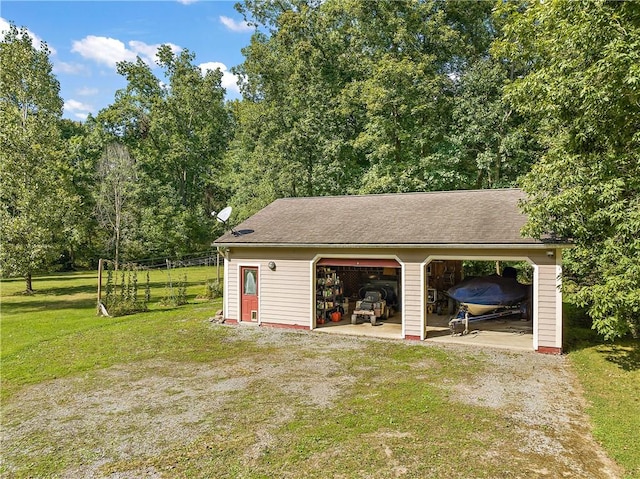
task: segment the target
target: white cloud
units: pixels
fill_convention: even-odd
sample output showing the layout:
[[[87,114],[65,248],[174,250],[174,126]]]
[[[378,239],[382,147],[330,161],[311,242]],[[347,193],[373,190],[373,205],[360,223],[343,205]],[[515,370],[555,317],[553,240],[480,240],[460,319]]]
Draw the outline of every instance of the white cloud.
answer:
[[[170,47],[171,51],[175,54],[179,53],[183,49],[175,44],[168,43],[162,44],[156,44],[150,45],[143,42],[137,41],[129,41],[129,46],[134,53],[142,58],[146,62],[150,64],[156,61],[158,48],[163,45],[166,45]]]
[[[10,25],[9,22],[2,17],[0,17],[0,34],[4,39],[4,32],[9,30]]]
[[[80,54],[84,58],[93,60],[111,67],[115,67],[117,62],[122,61],[135,61],[137,55],[126,48],[123,42],[112,38],[89,35],[83,39],[78,41],[74,41],[72,47],[72,52]]]
[[[86,120],[88,114],[92,112],[93,106],[71,99],[64,102],[64,107],[65,113],[70,114],[80,120]]]
[[[221,81],[222,87],[229,91],[234,91],[239,93],[239,88],[237,84],[238,77],[229,71],[227,69],[226,65],[220,62],[208,62],[198,65],[204,75],[207,70],[215,71],[218,67],[223,75]]]
[[[250,26],[247,22],[243,21],[238,21],[228,17],[224,16],[220,16],[219,19],[220,21],[228,30],[241,33],[253,31],[253,27]]]
[[[80,54],[84,58],[115,68],[117,62],[124,61],[135,61],[138,55],[147,65],[154,65],[157,51],[161,44],[150,45],[139,41],[130,41],[127,47],[122,41],[111,38],[90,35],[81,40],[73,42],[72,52]],[[172,44],[168,44],[175,54],[181,50],[179,46]]]
[[[199,0],[178,0],[178,3],[180,3],[184,5],[189,5],[197,2]]]
[[[99,93],[99,91],[97,88],[85,87],[84,87],[77,90],[76,93],[81,96],[91,96],[95,95]]]
[[[69,74],[76,75],[87,71],[87,66],[77,63],[55,62],[54,65],[53,72],[56,74]]]
[[[43,40],[41,39],[31,31],[27,29],[28,36],[32,39],[32,43],[34,47],[38,50],[42,49]],[[10,24],[7,20],[0,16],[0,39],[4,39],[6,30],[7,32],[10,28]],[[56,55],[56,50],[50,45],[48,45],[51,55]],[[18,25],[15,26],[19,29],[22,28]]]
[[[79,121],[83,122],[87,120],[88,114],[89,113],[76,113],[72,115]]]

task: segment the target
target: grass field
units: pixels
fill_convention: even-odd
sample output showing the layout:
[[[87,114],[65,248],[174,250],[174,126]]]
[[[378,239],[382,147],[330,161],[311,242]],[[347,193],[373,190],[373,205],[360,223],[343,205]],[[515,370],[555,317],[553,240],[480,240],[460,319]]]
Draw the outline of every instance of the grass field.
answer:
[[[153,357],[169,349],[167,344],[157,344],[159,337],[153,330],[164,327],[167,320],[184,317],[206,319],[222,307],[221,299],[213,302],[197,301],[197,297],[203,294],[205,281],[216,279],[216,269],[211,267],[195,267],[174,270],[172,280],[187,271],[187,297],[189,304],[175,308],[164,307],[160,303],[167,293],[166,288],[168,278],[166,270],[155,270],[150,272],[151,298],[148,312],[114,318],[96,316],[97,272],[86,272],[48,275],[35,278],[33,284],[35,295],[22,295],[24,279],[1,280],[2,317],[1,321],[2,397],[12,394],[22,386],[87,370],[106,367],[118,362]],[[135,335],[136,341],[131,342],[130,335]],[[179,344],[170,345],[178,351]]]
[[[564,367],[560,358],[531,354],[473,352],[394,341],[367,340],[242,327],[215,326],[207,320],[221,307],[221,301],[199,301],[206,280],[215,278],[215,268],[187,268],[187,305],[171,308],[159,304],[165,293],[166,271],[152,272],[152,300],[147,312],[116,318],[95,316],[96,272],[58,274],[34,278],[35,296],[22,296],[23,280],[1,281],[2,458],[0,472],[1,477],[362,477],[480,478],[507,477],[606,477],[579,420],[567,430],[545,421],[546,405],[535,402],[544,394],[545,366],[553,370]],[[638,349],[633,343],[616,346],[582,346],[568,356],[582,383],[597,438],[630,478],[640,477],[638,432],[640,419]],[[558,391],[556,408],[577,409],[569,392]],[[503,359],[515,362],[515,370],[500,363]]]
[[[628,478],[640,478],[640,345],[637,341],[627,340],[612,344],[584,344],[568,355],[577,372],[586,397],[589,403],[587,411],[591,417],[594,425],[594,435],[603,445],[611,457],[626,468]]]

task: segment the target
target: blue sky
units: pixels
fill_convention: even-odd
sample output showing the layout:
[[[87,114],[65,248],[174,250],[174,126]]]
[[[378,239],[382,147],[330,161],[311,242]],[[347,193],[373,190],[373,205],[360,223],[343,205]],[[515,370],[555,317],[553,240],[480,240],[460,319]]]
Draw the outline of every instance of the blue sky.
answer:
[[[235,79],[229,70],[244,61],[241,49],[249,44],[253,29],[245,24],[242,17],[234,8],[235,1],[213,0],[115,1],[52,1],[2,0],[0,6],[0,31],[6,30],[10,21],[18,27],[26,27],[38,45],[40,40],[46,42],[52,51],[50,59],[61,88],[60,94],[64,101],[64,118],[83,121],[89,113],[94,115],[101,109],[113,103],[115,91],[126,86],[125,79],[116,73],[116,62],[123,60],[135,61],[137,54],[153,68],[157,77],[163,78],[153,59],[158,46],[169,43],[175,51],[187,49],[196,55],[194,63],[202,68],[219,68],[224,72],[223,85],[227,91],[227,99],[240,98]]]

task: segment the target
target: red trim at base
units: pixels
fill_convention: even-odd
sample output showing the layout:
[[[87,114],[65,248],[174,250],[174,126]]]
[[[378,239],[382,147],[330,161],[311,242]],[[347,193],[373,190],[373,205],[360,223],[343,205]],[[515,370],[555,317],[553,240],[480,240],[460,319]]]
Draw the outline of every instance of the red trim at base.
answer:
[[[260,323],[260,327],[261,326],[277,328],[290,329],[303,329],[308,330],[309,328],[308,326],[295,324],[294,325],[277,323],[267,323],[264,322]]]
[[[412,335],[405,335],[404,339],[407,340],[412,340],[419,341],[421,340],[420,336]]]
[[[536,352],[544,354],[554,354],[558,355],[562,354],[562,348],[554,347],[539,346]]]
[[[230,324],[234,325],[239,323],[239,321],[235,319],[231,319],[225,318],[224,323],[229,324]]]

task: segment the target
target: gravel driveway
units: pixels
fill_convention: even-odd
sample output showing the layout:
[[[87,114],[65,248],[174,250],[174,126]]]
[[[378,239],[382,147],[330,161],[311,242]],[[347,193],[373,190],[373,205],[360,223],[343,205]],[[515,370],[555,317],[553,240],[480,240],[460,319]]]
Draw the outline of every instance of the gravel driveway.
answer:
[[[44,458],[59,462],[56,477],[78,478],[175,477],[149,458],[160,458],[203,437],[230,437],[238,431],[233,424],[242,422],[247,434],[234,451],[248,463],[258,460],[281,440],[279,431],[306,407],[330,408],[347,395],[358,380],[357,369],[347,369],[336,361],[326,360],[319,369],[317,357],[330,357],[332,353],[357,355],[370,344],[386,342],[381,340],[269,329],[206,325],[213,328],[230,328],[229,341],[253,340],[273,352],[258,364],[251,358],[214,364],[155,360],[119,365],[81,375],[53,380],[23,389],[3,405],[2,456],[3,477],[26,476],[24,464]],[[386,341],[390,348],[430,348],[474,364],[478,372],[462,382],[450,376],[435,385],[450,402],[453,411],[458,405],[484,408],[499,417],[517,444],[489,444],[473,456],[473,461],[528,463],[510,469],[506,464],[503,477],[528,477],[617,478],[620,473],[592,437],[582,395],[567,360],[563,357],[450,345],[446,346]],[[397,456],[404,437],[416,434],[390,429],[380,433],[390,468],[380,470],[380,477],[426,477],[412,474],[416,466]],[[427,377],[430,369],[444,366],[436,361],[422,359],[408,365],[417,380]],[[262,388],[277,388],[290,402],[260,396]],[[246,397],[262,403],[261,409],[253,409]],[[303,477],[309,474],[289,471],[285,477]],[[263,413],[262,417],[247,422],[246,415]],[[465,477],[452,467],[449,477]],[[355,472],[341,477],[366,477]],[[368,367],[366,361],[356,359],[362,368]],[[105,466],[128,463],[126,468]],[[441,477],[441,470],[429,477]],[[479,473],[476,477],[493,477]]]

